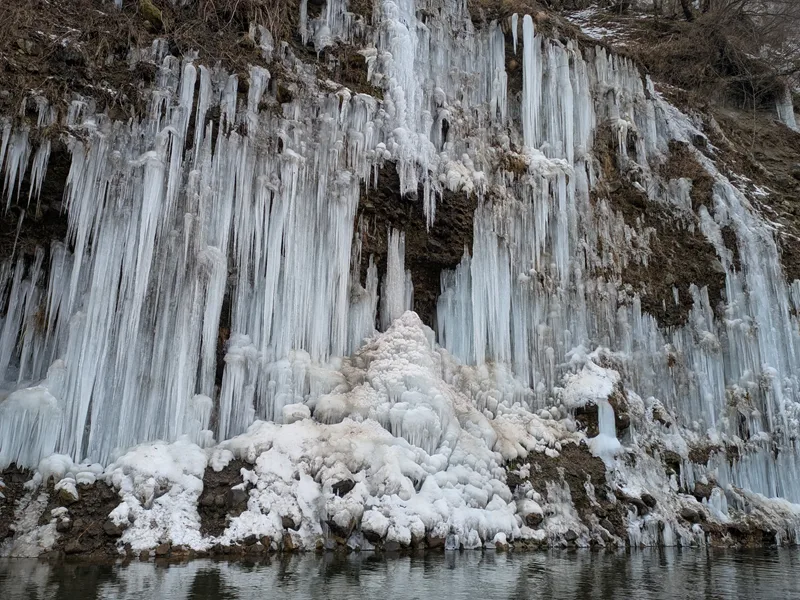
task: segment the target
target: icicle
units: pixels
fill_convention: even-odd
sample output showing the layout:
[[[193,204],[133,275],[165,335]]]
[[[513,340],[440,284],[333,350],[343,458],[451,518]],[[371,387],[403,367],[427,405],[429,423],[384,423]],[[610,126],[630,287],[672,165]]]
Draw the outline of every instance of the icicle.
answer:
[[[519,16],[517,12],[512,15],[512,23],[511,28],[512,26],[513,46],[513,51],[515,55],[517,54],[518,32],[518,26]]]
[[[523,84],[522,117],[523,133],[525,145],[530,148],[539,148],[539,113],[541,98],[541,41],[535,36],[533,21],[530,15],[525,15],[523,19]]]
[[[5,170],[6,210],[10,207],[12,198],[15,193],[19,195],[30,154],[29,129],[26,125],[21,128],[14,131],[10,139],[10,144],[7,151]]]
[[[381,325],[384,330],[388,329],[392,322],[410,308],[413,287],[410,280],[410,272],[408,275],[404,268],[405,244],[405,234],[397,230],[390,230],[388,234],[388,247],[387,270],[381,290]]]
[[[31,182],[28,199],[28,206],[30,205],[30,201],[35,195],[38,206],[39,197],[41,193],[42,185],[47,171],[47,167],[50,155],[51,147],[51,141],[48,139],[42,142],[33,158],[30,178]]]

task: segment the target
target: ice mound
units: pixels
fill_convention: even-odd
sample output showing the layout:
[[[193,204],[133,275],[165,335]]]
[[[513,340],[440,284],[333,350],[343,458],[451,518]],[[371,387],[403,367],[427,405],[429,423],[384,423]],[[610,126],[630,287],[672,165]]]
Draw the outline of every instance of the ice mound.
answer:
[[[431,346],[431,333],[414,312],[406,312],[385,333],[374,336],[343,370],[352,389],[322,396],[313,405],[313,417],[282,425],[257,421],[246,433],[221,444],[211,452],[210,463],[219,470],[234,456],[254,465],[253,470],[242,470],[249,493],[248,510],[232,520],[221,541],[228,544],[250,535],[280,537],[287,519],[298,526],[289,532],[296,547],[313,548],[330,533],[346,538],[360,531],[368,538],[407,544],[426,535],[444,538],[451,535],[462,544],[491,542],[500,532],[513,539],[521,538],[523,524],[505,479],[504,460],[526,454],[531,449],[543,450],[575,436],[559,421],[546,421],[520,407],[498,406],[497,416],[491,419],[476,409],[471,399],[446,381],[444,363],[450,360],[447,354]],[[336,493],[346,481],[348,493]]]
[[[133,448],[106,468],[104,475],[107,481],[119,490],[122,501],[109,515],[110,520],[124,531],[121,542],[129,545],[133,551],[149,549],[166,542],[196,548],[205,548],[200,531],[200,518],[197,511],[197,502],[203,488],[202,478],[207,464],[206,453],[198,446],[183,438],[171,444],[160,442],[142,444]]]

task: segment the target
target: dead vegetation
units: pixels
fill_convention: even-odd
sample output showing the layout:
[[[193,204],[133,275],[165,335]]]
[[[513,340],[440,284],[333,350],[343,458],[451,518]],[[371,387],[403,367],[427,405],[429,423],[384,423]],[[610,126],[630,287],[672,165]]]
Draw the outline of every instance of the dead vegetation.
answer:
[[[627,37],[626,51],[635,55],[655,80],[686,90],[694,96],[746,108],[773,107],[779,96],[785,93],[787,83],[800,74],[800,48],[797,37],[800,26],[800,3],[793,0],[701,0],[697,6],[689,0],[652,0],[627,5],[647,6],[646,12],[636,12],[626,15],[619,15],[620,3],[610,3],[614,7],[599,19],[624,24]]]
[[[476,26],[480,26],[494,21],[501,22],[509,18],[515,13],[521,15],[529,14],[533,16],[544,10],[544,3],[536,0],[470,0],[468,4],[471,19]]]
[[[157,36],[166,40],[172,53],[178,56],[195,50],[206,64],[219,63],[230,71],[246,74],[249,64],[260,64],[264,62],[259,49],[250,36],[250,23],[255,22],[269,29],[277,43],[281,40],[298,43],[299,0],[196,0],[180,6],[165,0],[143,0],[139,2],[124,2],[121,10],[102,0],[71,0],[67,3],[45,0],[6,0],[3,7],[3,18],[0,22],[0,114],[17,115],[23,98],[32,95],[42,95],[62,110],[66,98],[79,94],[92,97],[98,104],[98,110],[106,110],[116,118],[125,118],[141,113],[142,93],[155,79],[154,65],[129,60],[132,49],[149,47]]]

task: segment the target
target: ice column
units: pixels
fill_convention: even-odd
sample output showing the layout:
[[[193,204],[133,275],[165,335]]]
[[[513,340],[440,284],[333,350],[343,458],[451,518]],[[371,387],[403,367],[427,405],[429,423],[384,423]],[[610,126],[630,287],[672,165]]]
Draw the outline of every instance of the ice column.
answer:
[[[383,330],[388,329],[392,322],[407,310],[411,310],[413,301],[413,287],[410,273],[404,269],[405,251],[405,234],[397,230],[391,230],[388,234],[388,246],[387,269],[381,289],[381,325]]]

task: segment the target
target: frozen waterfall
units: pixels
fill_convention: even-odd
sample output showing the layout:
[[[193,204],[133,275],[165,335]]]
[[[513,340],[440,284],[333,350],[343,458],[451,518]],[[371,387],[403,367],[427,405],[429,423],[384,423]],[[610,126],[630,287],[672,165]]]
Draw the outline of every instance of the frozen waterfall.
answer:
[[[88,98],[75,99],[62,119],[71,162],[63,203],[70,231],[33,261],[13,260],[0,267],[3,310],[0,328],[0,368],[5,386],[0,406],[0,463],[33,467],[52,453],[108,464],[142,441],[189,439],[205,448],[243,433],[255,420],[282,422],[285,407],[300,404],[331,408],[331,396],[351,384],[343,365],[377,330],[386,330],[413,305],[413,285],[404,265],[405,232],[390,231],[385,273],[372,260],[362,281],[357,216],[362,189],[370,190],[384,165],[398,170],[402,194],[419,190],[427,225],[435,223],[444,192],[475,195],[474,242],[455,271],[442,272],[435,326],[438,344],[461,364],[483,370],[498,392],[490,398],[474,387],[470,400],[488,420],[496,416],[498,403],[538,412],[556,405],[565,377],[593,363],[587,349],[605,348],[632,393],[670,408],[688,431],[741,448],[740,459],[715,464],[720,480],[758,493],[800,502],[800,281],[786,283],[772,229],[741,190],[693,145],[706,136],[690,118],[669,104],[626,57],[541,36],[529,14],[476,32],[461,1],[449,0],[440,15],[422,17],[414,0],[380,0],[370,28],[356,27],[344,0],[332,0],[319,17],[302,19],[303,32],[318,50],[335,39],[359,43],[379,98],[315,80],[286,46],[274,49],[275,58],[298,70],[309,92],[280,105],[270,88],[271,74],[264,67],[251,66],[246,94],[238,77],[191,55],[172,57],[158,41],[147,54],[159,67],[147,112],[131,122],[114,121]],[[666,330],[641,309],[639,296],[619,282],[626,264],[647,262],[647,239],[590,194],[602,179],[594,146],[600,126],[613,131],[617,162],[652,202],[688,212],[680,181],[663,181],[655,166],[664,161],[671,141],[684,142],[713,180],[713,212],[699,208],[700,230],[715,248],[725,279],[725,298],[710,298],[707,289],[695,287],[689,323]],[[56,111],[40,100],[37,123],[0,122],[0,160],[7,203],[28,207],[43,185],[51,148],[32,133],[52,125]],[[410,391],[393,399],[384,428],[431,453],[446,436],[446,410],[436,415]],[[521,94],[512,94],[505,63],[508,28],[523,71]],[[613,408],[600,402],[601,434],[616,442]],[[734,231],[740,261],[734,261],[720,234],[726,226]],[[27,197],[19,193],[26,172],[33,183]],[[219,358],[221,326],[230,330]]]

